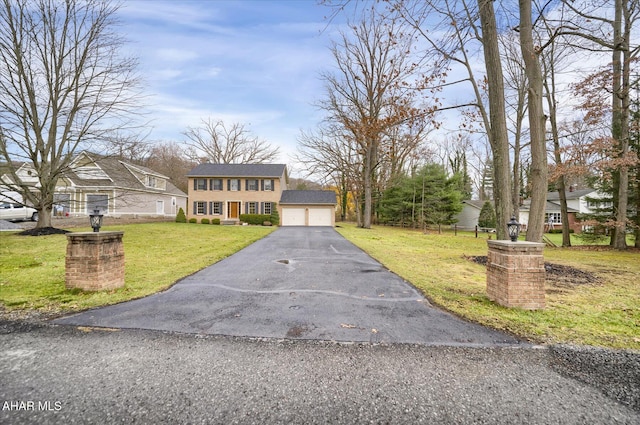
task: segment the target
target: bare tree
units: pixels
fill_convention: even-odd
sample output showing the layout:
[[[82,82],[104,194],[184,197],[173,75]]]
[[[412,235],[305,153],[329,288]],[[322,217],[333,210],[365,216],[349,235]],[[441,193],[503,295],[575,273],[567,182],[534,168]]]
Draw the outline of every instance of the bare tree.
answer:
[[[529,218],[525,240],[533,242],[541,242],[544,230],[544,219],[546,207],[546,197],[548,185],[548,174],[545,127],[546,123],[546,115],[543,110],[543,81],[539,58],[542,48],[535,45],[533,35],[532,0],[519,0],[520,23],[519,28],[521,50],[528,82],[527,98],[530,136],[531,162],[530,176],[531,194],[531,202]],[[535,11],[539,14],[544,11]]]
[[[467,102],[457,101],[445,105],[439,109],[466,108],[472,107],[480,117],[490,145],[493,166],[494,200],[497,219],[497,239],[508,239],[506,224],[513,212],[513,206],[511,196],[511,173],[509,157],[509,141],[505,113],[504,83],[498,38],[498,30],[493,2],[488,0],[479,0],[475,3],[464,0],[439,0],[419,1],[399,0],[392,2],[392,8],[415,29],[426,44],[425,55],[436,68],[447,70],[455,67],[454,76],[464,75],[447,82],[443,86],[468,85],[473,97]],[[485,75],[477,77],[475,65],[478,54],[483,56],[485,65]],[[488,108],[485,104],[485,93],[488,93]]]
[[[0,157],[9,164],[9,180],[1,183],[22,194],[24,199],[39,211],[38,227],[50,227],[56,184],[70,165],[76,152],[94,142],[103,140],[117,128],[122,131],[130,127],[138,93],[134,91],[138,82],[135,73],[137,61],[120,53],[124,40],[114,32],[118,6],[108,1],[44,0],[2,0],[0,10]],[[22,182],[16,172],[18,162],[24,162],[37,177],[37,184],[32,186]]]
[[[214,121],[210,118],[202,121],[201,126],[188,128],[184,135],[189,139],[188,143],[194,150],[200,160],[216,163],[267,163],[275,161],[279,155],[279,148],[272,145],[256,136],[252,135],[245,125],[240,123],[226,124],[221,120]]]
[[[350,192],[357,201],[362,193],[361,169],[362,159],[358,153],[358,149],[351,136],[337,126],[328,125],[313,132],[302,132],[298,138],[298,153],[295,157],[296,161],[306,166],[309,176],[313,175],[315,179],[319,179],[321,182],[331,184],[338,188],[339,202],[341,209],[341,219],[346,220]],[[359,202],[356,201],[356,212],[360,207]],[[362,216],[358,213],[356,217],[361,221]],[[359,220],[358,225],[363,224]]]
[[[611,135],[618,148],[617,158],[621,160],[621,165],[613,173],[615,223],[611,243],[615,248],[622,249],[626,248],[626,236],[629,178],[629,165],[624,160],[630,154],[629,139],[630,105],[630,77],[633,60],[640,51],[640,46],[632,44],[631,35],[633,26],[640,17],[640,2],[636,0],[614,0],[610,2],[588,2],[579,6],[570,1],[564,0],[563,3],[574,16],[562,23],[559,33],[577,36],[589,43],[584,48],[609,52],[612,58],[611,69],[611,81],[608,89],[611,96]],[[612,7],[614,14],[613,19],[606,17],[603,11]]]
[[[527,78],[520,50],[519,43],[512,32],[505,32],[499,37],[503,54],[503,65],[505,76],[505,90],[510,94],[506,99],[508,109],[512,112],[507,114],[510,123],[509,130],[512,135],[512,148],[513,152],[512,175],[513,181],[512,192],[513,214],[519,221],[519,206],[521,202],[523,182],[522,176],[523,162],[523,153],[529,146],[528,135],[524,123],[527,113]]]
[[[393,128],[410,121],[419,115],[424,120],[431,120],[432,109],[415,107],[415,96],[429,79],[417,74],[422,61],[413,55],[413,37],[400,19],[382,15],[373,6],[363,11],[362,18],[358,23],[350,25],[350,33],[341,33],[340,38],[331,48],[337,71],[322,75],[326,85],[326,98],[320,105],[328,114],[328,120],[341,126],[356,144],[362,161],[361,168],[364,195],[361,226],[369,229],[372,221],[374,191],[377,185],[378,169],[381,159],[381,146],[385,135],[390,135]]]
[[[151,148],[148,156],[143,162],[144,165],[170,178],[174,185],[184,192],[188,192],[188,183],[186,175],[197,163],[186,157],[183,146],[175,142],[164,142],[156,144]]]

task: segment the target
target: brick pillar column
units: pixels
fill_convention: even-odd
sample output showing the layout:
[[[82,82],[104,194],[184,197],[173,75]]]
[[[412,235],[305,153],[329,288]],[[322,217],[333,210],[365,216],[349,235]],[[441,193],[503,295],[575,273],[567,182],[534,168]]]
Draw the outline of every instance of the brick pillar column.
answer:
[[[515,242],[500,240],[488,240],[487,283],[487,294],[490,300],[506,307],[515,307],[532,310],[545,308],[545,274],[543,252],[544,244],[529,242]]]
[[[80,288],[85,291],[95,291],[119,288],[124,286],[124,252],[122,240],[124,231],[110,231],[106,232],[93,232],[67,233],[68,241],[66,259],[66,289]]]

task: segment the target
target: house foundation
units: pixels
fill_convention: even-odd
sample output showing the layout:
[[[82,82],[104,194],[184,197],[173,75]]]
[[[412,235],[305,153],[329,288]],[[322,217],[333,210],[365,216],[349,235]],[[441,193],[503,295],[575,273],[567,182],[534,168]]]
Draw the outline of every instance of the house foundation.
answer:
[[[125,265],[123,244],[122,240],[124,231],[110,231],[108,232],[93,232],[71,233],[67,234],[66,273],[66,279],[65,284],[67,289],[79,288],[85,291],[95,291],[115,289],[124,286],[124,271]]]
[[[529,242],[514,242],[502,240],[488,240],[487,283],[487,294],[489,299],[505,307],[513,307],[532,310],[545,308],[545,274],[543,252],[544,244]]]

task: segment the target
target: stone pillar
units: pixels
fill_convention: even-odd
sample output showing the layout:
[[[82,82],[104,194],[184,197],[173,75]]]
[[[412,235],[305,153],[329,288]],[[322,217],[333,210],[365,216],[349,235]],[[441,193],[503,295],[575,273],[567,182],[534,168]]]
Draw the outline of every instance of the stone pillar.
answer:
[[[544,244],[529,242],[514,242],[502,240],[488,240],[489,247],[487,267],[487,294],[490,300],[506,307],[515,307],[532,310],[545,308],[545,274],[543,252]]]
[[[124,231],[109,231],[105,232],[67,233],[68,241],[66,259],[66,289],[78,288],[87,291],[94,291],[114,289],[124,286],[124,252],[122,240]]]

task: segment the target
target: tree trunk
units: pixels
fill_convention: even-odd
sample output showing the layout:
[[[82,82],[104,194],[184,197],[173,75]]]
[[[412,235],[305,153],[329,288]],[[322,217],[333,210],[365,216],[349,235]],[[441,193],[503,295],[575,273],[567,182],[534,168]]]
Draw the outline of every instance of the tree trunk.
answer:
[[[511,199],[511,172],[509,162],[509,149],[508,136],[505,113],[505,106],[504,83],[497,34],[497,29],[493,1],[489,0],[478,0],[479,12],[482,29],[483,48],[487,75],[490,117],[490,128],[487,129],[493,156],[493,169],[494,201],[496,213],[496,239],[504,240],[509,239],[506,225],[513,211]]]
[[[530,173],[531,193],[531,204],[526,236],[526,240],[532,242],[541,242],[544,230],[544,220],[546,205],[546,197],[548,185],[548,176],[547,157],[545,141],[545,115],[543,109],[542,91],[543,87],[541,70],[538,58],[539,53],[534,47],[532,32],[532,17],[531,0],[520,0],[520,41],[525,68],[529,86],[528,93],[528,110],[531,144],[531,169]]]
[[[35,228],[45,228],[52,227],[52,212],[53,208],[52,205],[47,206],[42,208],[43,209],[38,209],[38,221]]]

